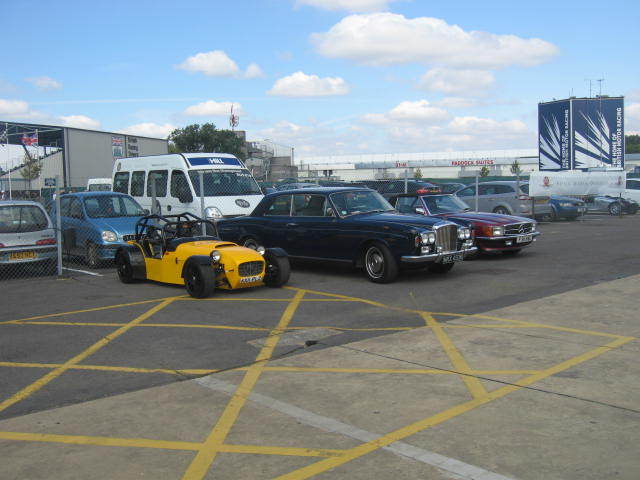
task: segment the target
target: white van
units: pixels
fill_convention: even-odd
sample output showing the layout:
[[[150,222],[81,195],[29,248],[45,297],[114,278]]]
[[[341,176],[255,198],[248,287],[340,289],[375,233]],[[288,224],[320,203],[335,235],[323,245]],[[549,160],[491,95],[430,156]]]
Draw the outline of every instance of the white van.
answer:
[[[204,196],[204,214],[206,218],[215,219],[233,217],[250,214],[263,197],[263,193],[253,177],[242,162],[231,154],[217,153],[185,153],[124,158],[115,161],[113,173],[113,191],[129,194],[136,199],[141,206],[155,213],[168,215],[186,212],[201,216],[200,182],[202,177]],[[156,205],[152,205],[153,187],[155,182]]]
[[[89,178],[87,185],[87,191],[111,191],[112,187],[112,178]]]

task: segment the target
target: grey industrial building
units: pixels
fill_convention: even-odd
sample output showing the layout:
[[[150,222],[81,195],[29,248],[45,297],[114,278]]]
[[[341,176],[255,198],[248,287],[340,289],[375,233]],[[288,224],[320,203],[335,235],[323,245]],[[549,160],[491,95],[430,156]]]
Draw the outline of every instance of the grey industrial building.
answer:
[[[24,165],[16,166],[10,171],[14,190],[39,190],[45,186],[45,179],[59,176],[63,188],[76,187],[86,187],[88,178],[98,178],[111,177],[114,161],[118,158],[134,156],[164,154],[168,153],[168,140],[119,133],[89,130],[70,127],[10,122],[0,122],[0,143],[21,146],[24,150],[25,159],[37,159],[41,165],[41,171],[37,178],[25,182],[21,171],[25,169]],[[5,172],[0,177],[0,187],[4,190],[8,189],[9,173]],[[37,137],[37,145],[28,146],[30,140]]]

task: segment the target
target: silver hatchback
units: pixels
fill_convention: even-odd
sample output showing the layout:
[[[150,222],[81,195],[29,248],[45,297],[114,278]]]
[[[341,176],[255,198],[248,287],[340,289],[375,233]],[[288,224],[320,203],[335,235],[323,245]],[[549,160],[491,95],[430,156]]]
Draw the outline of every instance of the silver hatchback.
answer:
[[[37,263],[43,266],[47,273],[55,273],[57,266],[57,258],[56,237],[52,222],[43,207],[38,202],[10,200],[11,201],[0,201],[0,267],[17,267],[21,265]]]
[[[532,199],[529,195],[529,182],[522,182],[510,181],[493,181],[491,182],[483,182],[478,184],[478,211],[520,216],[533,216],[544,219],[550,218],[552,210],[547,197]],[[475,201],[476,189],[474,184],[457,191],[456,195],[468,204],[471,209],[475,209]],[[515,191],[519,186],[519,192]]]

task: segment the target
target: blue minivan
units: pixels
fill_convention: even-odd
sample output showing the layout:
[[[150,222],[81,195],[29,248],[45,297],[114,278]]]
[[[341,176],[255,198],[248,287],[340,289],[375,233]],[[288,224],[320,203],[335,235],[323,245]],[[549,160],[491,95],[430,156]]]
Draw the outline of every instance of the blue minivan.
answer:
[[[93,191],[67,194],[61,195],[60,200],[63,251],[66,255],[83,257],[88,265],[94,268],[107,261],[114,261],[116,250],[134,236],[136,223],[140,218],[148,213],[129,195],[113,192],[99,192]],[[50,217],[56,222],[55,204],[51,204]]]

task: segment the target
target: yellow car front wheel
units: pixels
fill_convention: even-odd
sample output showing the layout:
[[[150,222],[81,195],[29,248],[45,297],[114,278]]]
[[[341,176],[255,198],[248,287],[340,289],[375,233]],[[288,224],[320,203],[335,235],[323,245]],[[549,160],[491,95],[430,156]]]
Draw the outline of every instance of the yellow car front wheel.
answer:
[[[210,296],[213,292],[215,288],[215,273],[210,265],[202,265],[193,263],[185,267],[184,277],[185,287],[188,293],[195,298],[205,298]]]

